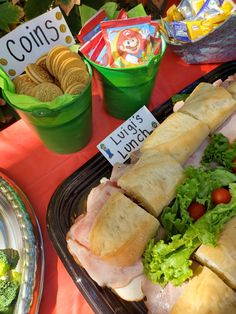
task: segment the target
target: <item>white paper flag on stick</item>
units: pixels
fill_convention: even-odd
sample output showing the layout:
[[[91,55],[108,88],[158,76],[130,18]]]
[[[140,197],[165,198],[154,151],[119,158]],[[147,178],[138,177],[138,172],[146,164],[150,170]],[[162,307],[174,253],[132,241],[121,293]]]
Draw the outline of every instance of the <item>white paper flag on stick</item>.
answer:
[[[22,73],[27,65],[34,62],[42,55],[48,52],[53,46],[60,45],[68,46],[76,43],[63,16],[59,7],[56,7],[48,12],[21,25],[11,32],[0,39],[0,65],[11,78],[13,78]]]
[[[129,159],[131,153],[134,151],[139,149],[146,138],[156,127],[158,127],[159,123],[149,110],[144,106],[140,109],[101,142],[97,146],[98,149],[109,162],[113,165],[118,162],[122,163]]]

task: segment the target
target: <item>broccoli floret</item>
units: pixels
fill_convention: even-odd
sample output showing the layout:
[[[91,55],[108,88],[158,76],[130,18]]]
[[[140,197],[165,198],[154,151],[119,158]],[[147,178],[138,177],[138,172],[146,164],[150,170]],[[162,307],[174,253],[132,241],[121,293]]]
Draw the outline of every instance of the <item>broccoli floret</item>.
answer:
[[[0,250],[0,276],[5,276],[8,271],[10,270],[11,266],[8,260],[7,255],[4,253],[5,252]]]
[[[2,249],[0,252],[0,313],[8,314],[13,313],[14,307],[14,301],[17,297],[20,284],[21,274],[14,270],[18,262],[19,258],[19,254],[17,250],[11,249]]]
[[[13,270],[12,270],[9,272],[9,276],[10,280],[14,282],[19,285],[21,284],[21,273],[17,271]]]
[[[10,269],[14,269],[17,265],[19,259],[19,255],[18,251],[14,249],[8,248],[9,249],[4,249],[0,250],[0,252],[1,252],[5,254],[9,264],[10,264]]]
[[[9,281],[7,279],[5,280],[0,280],[0,313],[8,312],[11,305],[15,299],[18,293],[19,285],[17,282]]]

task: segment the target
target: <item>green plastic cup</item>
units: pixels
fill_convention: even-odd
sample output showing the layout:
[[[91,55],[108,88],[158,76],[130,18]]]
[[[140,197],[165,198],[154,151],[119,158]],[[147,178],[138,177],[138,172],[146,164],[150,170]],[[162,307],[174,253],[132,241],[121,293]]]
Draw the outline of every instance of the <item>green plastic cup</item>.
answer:
[[[127,119],[131,116],[138,110],[145,105],[148,107],[154,86],[155,81],[162,58],[166,49],[166,43],[162,36],[162,49],[161,54],[153,57],[148,64],[141,66],[125,68],[113,68],[100,65],[86,58],[86,59],[98,72],[102,82],[104,98],[104,104],[107,112],[114,117],[121,119]]]
[[[67,154],[77,152],[87,145],[92,135],[92,98],[91,87],[92,71],[90,65],[87,64],[90,75],[90,79],[88,84],[84,91],[79,95],[64,95],[60,96],[53,102],[46,105],[42,103],[37,106],[37,102],[28,104],[32,97],[14,94],[7,91],[3,90],[3,94],[12,107],[17,111],[24,121],[34,129],[42,141],[48,149],[61,154]],[[23,100],[27,98],[27,102],[25,101],[20,102],[20,97],[23,96]]]
[[[92,135],[92,111],[91,88],[91,81],[89,85],[86,89],[80,96],[79,98],[66,104],[67,105],[57,110],[43,109],[36,109],[29,112],[17,109],[17,111],[21,117],[33,127],[47,148],[57,153],[66,154],[77,152],[87,145]]]

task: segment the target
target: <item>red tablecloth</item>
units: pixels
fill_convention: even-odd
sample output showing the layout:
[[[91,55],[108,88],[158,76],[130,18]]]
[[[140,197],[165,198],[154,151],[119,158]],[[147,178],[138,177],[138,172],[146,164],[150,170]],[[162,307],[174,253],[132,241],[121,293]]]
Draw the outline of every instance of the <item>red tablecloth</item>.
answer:
[[[21,120],[11,126],[0,133],[0,170],[12,179],[25,193],[28,197],[35,211],[39,221],[43,235],[44,242],[45,262],[45,274],[44,289],[40,309],[40,314],[71,314],[75,313],[85,314],[92,313],[92,311],[71,279],[57,255],[49,239],[46,228],[46,214],[49,201],[54,191],[61,182],[93,156],[97,152],[96,145],[121,123],[123,122],[108,115],[104,110],[99,87],[94,79],[93,84],[93,136],[91,141],[84,149],[77,153],[68,155],[59,155],[49,151],[45,148],[33,131]],[[188,65],[183,62],[168,49],[162,61],[151,100],[150,109],[151,110],[160,105],[171,96],[212,69],[217,65]]]

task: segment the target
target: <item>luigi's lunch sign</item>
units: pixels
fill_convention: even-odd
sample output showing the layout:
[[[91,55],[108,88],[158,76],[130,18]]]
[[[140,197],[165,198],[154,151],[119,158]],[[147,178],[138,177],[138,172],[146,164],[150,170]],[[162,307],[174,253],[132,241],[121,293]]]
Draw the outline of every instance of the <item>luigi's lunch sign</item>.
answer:
[[[41,56],[49,51],[51,47],[58,45],[71,45],[75,43],[74,39],[64,18],[59,7],[54,8],[46,13],[19,26],[14,30],[0,39],[0,65],[11,78],[13,78],[22,73],[27,65],[36,61]]]
[[[147,136],[151,134],[154,129],[160,124],[145,105],[127,120],[101,142],[97,146],[98,149],[109,162],[113,165],[116,163],[122,163],[129,159],[131,153],[139,149]]]

